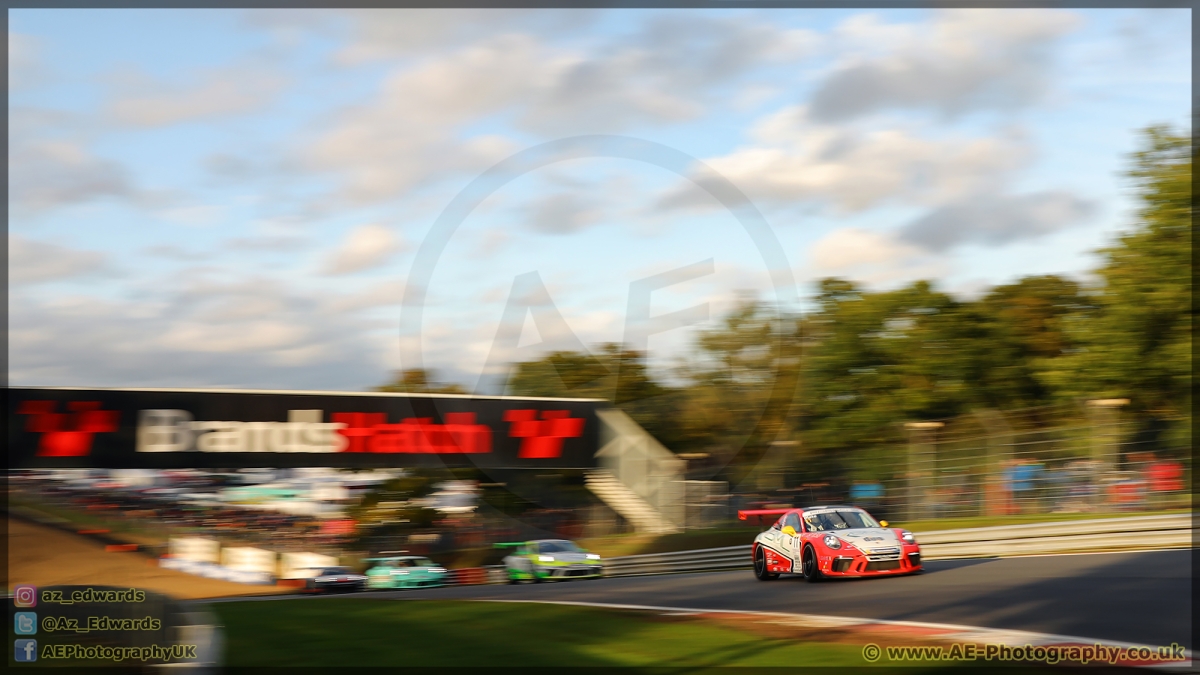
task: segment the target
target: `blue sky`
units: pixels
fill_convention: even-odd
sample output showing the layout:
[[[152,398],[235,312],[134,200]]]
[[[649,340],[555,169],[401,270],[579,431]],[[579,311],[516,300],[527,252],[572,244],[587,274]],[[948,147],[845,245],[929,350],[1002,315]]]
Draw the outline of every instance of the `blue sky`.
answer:
[[[1056,273],[1083,278],[1099,248],[1132,222],[1130,185],[1120,176],[1141,128],[1151,124],[1187,125],[1190,94],[1190,10],[686,10],[153,10],[14,10],[9,12],[10,216],[10,379],[14,385],[208,386],[358,390],[383,382],[394,368],[422,365],[472,387],[501,362],[551,349],[621,340],[628,334],[631,285],[659,274],[671,278],[648,297],[651,316],[693,310],[646,341],[653,364],[663,370],[685,352],[695,329],[713,324],[747,294],[802,310],[817,278],[837,275],[883,290],[926,278],[964,298],[1026,275]],[[661,144],[696,161],[685,165],[568,152],[505,182],[465,218],[430,268],[413,265],[442,209],[488,167],[543,143],[594,133]],[[707,191],[713,172],[730,181],[760,212],[771,232],[765,252]],[[420,330],[402,303],[406,287],[424,279]],[[507,305],[515,307],[521,326],[501,326]],[[671,272],[699,264],[696,276]]]

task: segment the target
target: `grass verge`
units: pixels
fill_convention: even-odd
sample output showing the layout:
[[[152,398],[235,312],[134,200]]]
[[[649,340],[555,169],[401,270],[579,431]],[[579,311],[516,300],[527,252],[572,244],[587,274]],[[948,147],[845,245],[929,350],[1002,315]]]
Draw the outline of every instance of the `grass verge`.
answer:
[[[800,641],[770,637],[696,618],[569,606],[452,601],[344,599],[298,599],[280,602],[231,602],[212,605],[225,627],[227,666],[420,666],[507,667],[564,666],[863,666],[862,645]]]

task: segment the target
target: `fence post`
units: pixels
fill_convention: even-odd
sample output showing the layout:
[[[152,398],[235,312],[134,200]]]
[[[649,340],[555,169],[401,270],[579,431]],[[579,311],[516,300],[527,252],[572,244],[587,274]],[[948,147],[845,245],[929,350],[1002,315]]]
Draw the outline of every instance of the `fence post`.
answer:
[[[1007,468],[1013,441],[1013,431],[1004,418],[1003,414],[995,410],[984,410],[974,413],[987,433],[987,444],[988,448],[981,485],[983,492],[981,516],[1003,515],[1007,514],[1009,497],[1004,473]]]
[[[1120,409],[1130,403],[1129,399],[1095,399],[1087,401],[1091,426],[1091,447],[1092,481],[1093,486],[1092,501],[1093,506],[1100,506],[1105,500],[1105,496],[1102,492],[1102,477],[1119,467],[1120,427]]]
[[[909,443],[907,467],[906,519],[910,521],[915,520],[928,513],[929,496],[935,482],[936,474],[936,452],[935,437],[936,431],[945,425],[941,422],[912,422],[904,424],[909,433]]]

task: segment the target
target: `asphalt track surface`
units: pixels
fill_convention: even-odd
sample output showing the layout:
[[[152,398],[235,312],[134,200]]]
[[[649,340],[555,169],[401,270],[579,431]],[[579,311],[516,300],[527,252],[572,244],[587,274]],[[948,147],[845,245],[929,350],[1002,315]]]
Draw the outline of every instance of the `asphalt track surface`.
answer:
[[[951,624],[1092,638],[1158,646],[1178,643],[1192,650],[1192,550],[928,561],[922,574],[904,577],[823,581],[815,584],[788,575],[766,583],[756,580],[750,570],[712,573],[613,578],[516,585],[486,585],[398,591],[366,592],[356,598],[464,599],[574,601],[715,610],[747,610]]]

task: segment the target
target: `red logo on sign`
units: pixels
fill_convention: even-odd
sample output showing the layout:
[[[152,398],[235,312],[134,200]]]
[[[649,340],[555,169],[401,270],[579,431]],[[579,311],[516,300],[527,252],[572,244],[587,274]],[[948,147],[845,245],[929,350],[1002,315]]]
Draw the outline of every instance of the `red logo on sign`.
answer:
[[[37,455],[48,457],[76,457],[90,454],[93,433],[116,432],[120,412],[101,410],[101,402],[89,401],[67,402],[68,413],[55,413],[56,401],[29,400],[21,402],[16,413],[30,416],[27,426],[28,431],[42,434]]]
[[[356,521],[343,519],[341,520],[330,520],[322,522],[320,530],[323,534],[338,535],[351,535],[355,532]]]
[[[530,459],[556,458],[561,456],[563,439],[581,437],[585,420],[581,418],[570,418],[570,411],[560,410],[541,411],[541,420],[537,420],[537,410],[509,410],[504,413],[504,421],[511,423],[510,437],[523,439],[519,451],[519,458]]]
[[[397,424],[387,424],[385,413],[333,413],[332,422],[347,424],[337,432],[347,438],[348,444],[344,452],[438,454],[462,454],[487,453],[491,451],[491,430],[487,425],[475,424],[475,413],[449,413],[445,415],[445,424],[433,424],[431,418],[408,418]]]

